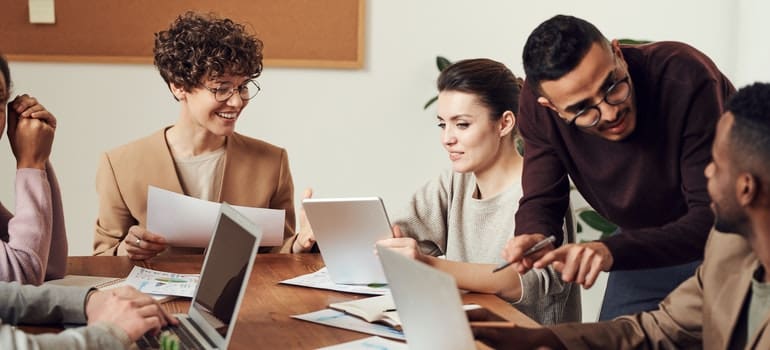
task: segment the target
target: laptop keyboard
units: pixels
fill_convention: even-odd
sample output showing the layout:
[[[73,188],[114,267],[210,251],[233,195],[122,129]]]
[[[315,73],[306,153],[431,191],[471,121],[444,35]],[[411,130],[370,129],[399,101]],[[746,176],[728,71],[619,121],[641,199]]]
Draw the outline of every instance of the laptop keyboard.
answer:
[[[179,349],[204,349],[195,339],[185,327],[179,326],[167,326],[161,330],[163,331],[167,331],[177,336],[180,340]],[[160,349],[160,333],[156,336],[150,334],[146,334],[136,342],[137,346],[141,349]]]

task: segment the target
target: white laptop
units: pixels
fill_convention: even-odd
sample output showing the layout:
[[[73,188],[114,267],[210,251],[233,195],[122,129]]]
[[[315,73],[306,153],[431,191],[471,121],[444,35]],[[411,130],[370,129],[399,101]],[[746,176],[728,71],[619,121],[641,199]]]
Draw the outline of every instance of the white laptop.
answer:
[[[378,240],[392,238],[391,226],[382,200],[378,197],[366,197],[364,198],[353,198],[307,199],[303,200],[303,206],[330,277],[333,282],[340,284],[363,284],[386,283],[386,279],[378,258],[374,253],[375,244]]]
[[[180,326],[170,328],[181,338],[180,349],[226,349],[231,338],[243,297],[245,293],[262,235],[261,229],[255,224],[226,203],[222,203],[216,225],[207,249],[201,272],[200,279],[187,314],[177,314]],[[136,343],[141,349],[156,348],[155,340],[147,336]]]
[[[396,308],[409,349],[475,349],[474,340],[455,280],[452,276],[415,260],[406,257],[386,247],[376,246],[385,272]]]

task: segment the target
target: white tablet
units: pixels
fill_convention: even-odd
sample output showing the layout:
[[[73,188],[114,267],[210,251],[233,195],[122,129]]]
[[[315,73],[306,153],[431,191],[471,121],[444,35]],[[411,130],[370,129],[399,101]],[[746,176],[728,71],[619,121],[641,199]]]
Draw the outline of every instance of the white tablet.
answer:
[[[361,284],[386,283],[386,279],[378,258],[375,254],[375,244],[378,240],[392,238],[391,226],[382,200],[378,197],[366,197],[364,198],[347,198],[307,199],[303,200],[303,206],[331,279],[336,283],[343,284]]]

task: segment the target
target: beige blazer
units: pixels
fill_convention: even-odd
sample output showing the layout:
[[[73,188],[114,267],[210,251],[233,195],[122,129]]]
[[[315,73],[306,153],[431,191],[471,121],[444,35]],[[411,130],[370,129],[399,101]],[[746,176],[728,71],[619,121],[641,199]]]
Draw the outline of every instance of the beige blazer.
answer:
[[[728,234],[712,231],[707,243],[704,261],[694,276],[684,282],[667,297],[656,311],[621,317],[611,321],[594,324],[580,324],[558,325],[552,328],[559,338],[571,349],[728,349],[735,328],[751,285],[751,279],[759,264],[747,241],[737,234]],[[768,314],[748,341],[747,349],[770,349],[770,331],[768,327]]]
[[[182,188],[165,136],[165,128],[153,134],[105,153],[101,158],[96,177],[96,186],[99,198],[99,213],[95,228],[93,255],[126,255],[125,247],[120,244],[132,225],[146,226],[147,192],[150,185],[183,194]],[[294,234],[295,215],[293,201],[293,183],[285,150],[265,142],[235,133],[226,142],[225,165],[219,202],[225,201],[234,205],[281,209],[286,210],[284,236],[289,244]]]

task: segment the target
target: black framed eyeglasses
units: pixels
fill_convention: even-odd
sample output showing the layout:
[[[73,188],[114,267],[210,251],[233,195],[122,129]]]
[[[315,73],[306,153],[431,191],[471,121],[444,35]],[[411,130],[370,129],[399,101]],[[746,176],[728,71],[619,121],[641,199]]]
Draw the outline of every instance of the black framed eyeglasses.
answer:
[[[631,93],[630,77],[627,73],[625,77],[614,82],[605,91],[603,97],[600,101],[593,105],[584,108],[574,114],[570,120],[566,121],[568,125],[575,125],[582,128],[590,128],[596,126],[601,119],[601,111],[598,106],[605,102],[609,105],[614,106],[622,104],[627,100]]]
[[[261,89],[257,82],[253,80],[250,80],[238,87],[236,87],[229,83],[224,83],[218,87],[214,88],[204,86],[204,88],[213,93],[216,101],[221,102],[228,101],[235,93],[236,90],[242,100],[250,100],[258,94]]]

